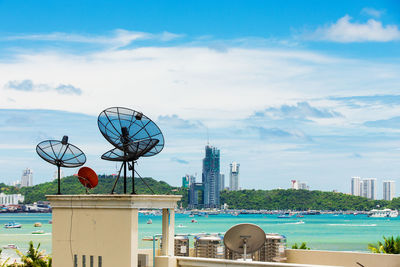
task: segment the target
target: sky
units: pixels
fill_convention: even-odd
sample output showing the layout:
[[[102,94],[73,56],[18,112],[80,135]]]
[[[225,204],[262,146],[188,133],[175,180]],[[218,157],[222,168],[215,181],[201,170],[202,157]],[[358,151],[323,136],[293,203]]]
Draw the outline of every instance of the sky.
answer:
[[[87,156],[87,165],[100,173],[115,174],[116,164],[101,160],[100,155],[113,148],[102,136],[97,126],[97,115],[107,107],[119,106],[141,111],[159,125],[165,137],[165,146],[162,152],[154,157],[139,159],[137,169],[142,176],[151,177],[179,186],[184,174],[196,174],[201,181],[202,160],[206,143],[221,149],[221,171],[228,181],[230,162],[240,162],[240,187],[248,189],[288,188],[292,179],[308,182],[311,189],[349,192],[351,176],[372,177],[378,178],[378,196],[382,196],[382,180],[394,180],[399,184],[400,134],[400,4],[396,1],[225,1],[45,1],[0,0],[0,181],[7,183],[20,179],[24,167],[33,169],[35,184],[52,180],[55,169],[36,155],[35,147],[41,140],[60,139],[67,134],[71,143],[81,148]],[[77,173],[77,169],[63,169],[65,174]]]

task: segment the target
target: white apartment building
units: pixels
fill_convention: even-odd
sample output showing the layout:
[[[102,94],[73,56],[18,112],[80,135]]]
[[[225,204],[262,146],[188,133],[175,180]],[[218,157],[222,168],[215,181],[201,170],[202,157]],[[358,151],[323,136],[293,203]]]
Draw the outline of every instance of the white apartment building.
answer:
[[[230,177],[229,190],[231,191],[235,191],[239,190],[239,170],[240,164],[239,164],[236,162],[232,162],[230,165]]]
[[[33,171],[31,169],[27,168],[23,171],[23,173],[21,179],[21,187],[26,187],[33,186]]]
[[[20,194],[13,194],[7,195],[3,193],[0,193],[0,205],[15,205],[23,202],[24,200],[24,196]]]
[[[386,180],[388,181],[383,181],[383,198],[384,200],[388,200],[390,201],[394,198],[395,194],[395,181],[391,180]]]
[[[292,189],[299,190],[297,189],[309,190],[309,187],[306,182],[302,182],[298,180],[291,180],[292,185],[291,188]]]
[[[365,178],[367,179],[362,179],[360,182],[360,196],[375,200],[377,199],[377,179],[375,178]]]
[[[359,196],[361,195],[360,192],[360,188],[361,190],[360,186],[361,178],[359,177],[352,177],[351,180],[351,195]]]

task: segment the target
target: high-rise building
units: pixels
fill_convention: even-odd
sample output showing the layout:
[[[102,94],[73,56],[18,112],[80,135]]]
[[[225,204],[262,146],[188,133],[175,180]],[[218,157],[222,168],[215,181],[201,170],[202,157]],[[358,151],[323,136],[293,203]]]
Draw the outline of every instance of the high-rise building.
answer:
[[[375,178],[368,178],[362,179],[359,177],[352,177],[351,182],[351,195],[360,196],[365,197],[371,199],[377,199],[377,185],[376,183],[377,179]]]
[[[195,182],[195,176],[187,174],[183,177],[182,178],[182,187],[185,188],[189,188],[191,184]]]
[[[300,182],[299,180],[298,185],[298,189],[309,190],[309,187],[306,182]]]
[[[360,193],[360,186],[361,178],[359,177],[352,177],[351,180],[351,195],[358,196],[362,195]]]
[[[376,183],[377,179],[375,178],[367,178],[360,181],[360,196],[375,200],[377,199],[377,188]]]
[[[309,187],[306,182],[302,182],[298,180],[291,180],[292,186],[291,184],[291,189],[295,189],[296,190],[300,189],[305,190],[309,190]]]
[[[214,147],[207,145],[205,148],[205,158],[203,159],[202,182],[204,189],[204,207],[209,208],[218,208],[220,205],[220,150]]]
[[[220,191],[223,191],[225,188],[225,175],[221,173],[220,176]]]
[[[30,169],[28,168],[24,170],[21,179],[21,187],[26,187],[33,186],[33,171]]]
[[[240,164],[239,164],[236,162],[232,162],[230,165],[230,183],[229,187],[231,191],[235,191],[239,190],[239,170]]]
[[[295,189],[295,190],[299,189],[298,181],[296,180],[291,180],[292,186],[291,184],[291,189]]]
[[[187,175],[183,177],[182,178],[182,188],[188,188],[189,186],[189,180]]]
[[[390,201],[394,198],[395,194],[395,181],[391,180],[386,180],[388,181],[383,181],[383,198],[384,200],[388,200]]]

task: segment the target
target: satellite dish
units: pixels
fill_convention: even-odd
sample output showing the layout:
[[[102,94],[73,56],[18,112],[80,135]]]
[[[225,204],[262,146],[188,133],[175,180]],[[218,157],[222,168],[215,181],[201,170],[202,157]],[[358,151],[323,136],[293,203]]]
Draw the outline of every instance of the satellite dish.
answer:
[[[36,151],[41,158],[50,163],[57,166],[58,170],[58,193],[56,194],[61,194],[60,183],[60,167],[73,168],[78,167],[83,165],[86,161],[86,157],[84,153],[80,149],[73,145],[68,143],[68,136],[64,136],[61,141],[55,140],[48,140],[40,142],[36,147]]]
[[[86,192],[88,192],[88,189],[91,189],[97,186],[98,184],[98,177],[95,171],[88,167],[81,167],[78,172],[77,176],[81,184],[86,188]]]
[[[160,153],[164,146],[164,138],[162,132],[154,122],[142,113],[131,109],[120,107],[111,107],[101,112],[98,118],[98,126],[100,131],[107,141],[109,141],[115,148],[103,154],[101,158],[105,160],[116,161],[122,162],[121,167],[111,192],[113,193],[121,172],[124,168],[124,193],[126,193],[126,179],[127,163],[129,169],[132,170],[132,194],[135,194],[134,181],[135,172],[134,167],[135,162],[141,157],[149,157]]]
[[[132,142],[127,145],[125,151],[125,152],[119,149],[120,148],[115,148],[103,154],[101,157],[103,160],[116,161],[134,161],[136,160],[147,153],[155,146],[156,146],[159,141],[160,140],[154,139],[144,139],[146,140],[141,140]]]
[[[264,231],[258,226],[254,224],[245,223],[241,224],[238,224],[230,228],[226,233],[224,237],[224,245],[229,249],[233,251],[244,255],[244,260],[246,260],[247,253],[252,253],[258,250],[265,244],[266,240],[266,235]]]

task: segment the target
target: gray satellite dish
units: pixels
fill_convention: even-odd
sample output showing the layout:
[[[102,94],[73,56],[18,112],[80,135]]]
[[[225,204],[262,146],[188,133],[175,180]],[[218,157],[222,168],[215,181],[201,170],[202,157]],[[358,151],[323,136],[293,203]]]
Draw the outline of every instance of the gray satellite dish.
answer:
[[[258,226],[254,224],[245,223],[241,224],[238,224],[230,228],[226,233],[224,237],[224,245],[229,249],[233,251],[244,255],[244,260],[246,260],[247,253],[252,253],[258,250],[265,244],[266,240],[266,235],[264,231]]]

